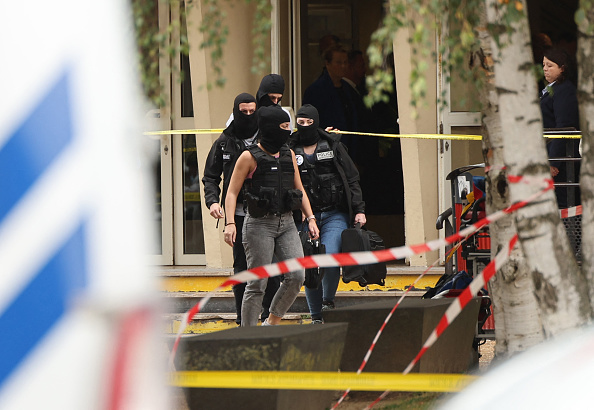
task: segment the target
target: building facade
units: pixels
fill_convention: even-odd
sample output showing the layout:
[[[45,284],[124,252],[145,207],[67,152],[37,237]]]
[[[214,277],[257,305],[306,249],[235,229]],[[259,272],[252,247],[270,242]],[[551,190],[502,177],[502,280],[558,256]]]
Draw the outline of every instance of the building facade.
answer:
[[[199,48],[204,39],[198,28],[205,14],[200,1],[181,3],[180,9],[158,1],[158,20],[161,28],[178,21],[181,32],[172,34],[174,44],[181,35],[187,35],[190,45],[189,56],[163,57],[161,63],[161,80],[167,95],[167,106],[147,113],[148,127],[155,130],[224,129],[231,112],[234,97],[243,91],[255,95],[262,76],[270,72],[281,74],[287,82],[282,104],[296,111],[301,105],[303,93],[322,71],[322,61],[319,54],[319,39],[326,34],[336,35],[347,49],[367,50],[372,32],[380,25],[384,11],[384,0],[292,0],[288,1],[272,0],[272,26],[266,47],[270,60],[268,72],[253,74],[251,70],[254,48],[252,32],[256,5],[237,0],[218,3],[229,31],[224,51],[222,74],[226,79],[225,88],[207,87],[215,79],[209,50]],[[395,180],[395,185],[375,185],[372,181],[365,200],[369,204],[368,227],[383,236],[387,246],[424,243],[441,235],[434,226],[437,215],[450,206],[449,182],[444,179],[451,170],[461,166],[483,161],[480,142],[418,139],[401,139],[397,147],[393,139],[385,138],[379,144],[399,153],[394,156],[379,152],[376,163],[384,165],[374,169],[368,179],[382,181]],[[232,266],[231,248],[223,241],[223,226],[213,219],[202,201],[203,188],[200,182],[206,156],[218,133],[204,134],[164,135],[152,140],[157,159],[154,167],[155,187],[155,217],[151,222],[159,232],[161,240],[153,250],[153,263],[161,265],[186,265],[218,268]],[[411,48],[408,41],[410,27],[399,31],[393,42],[395,80],[400,134],[481,134],[480,115],[474,97],[477,91],[454,75],[449,83],[443,77],[439,58],[427,61],[429,68],[426,72],[427,98],[413,119],[409,86]],[[531,14],[531,26],[543,31],[547,23],[543,16],[552,2],[533,3],[539,12]],[[407,262],[414,266],[428,266],[439,256],[437,252],[413,257]],[[436,104],[437,97],[444,95],[446,106]],[[442,33],[448,33],[446,21]],[[435,44],[441,40],[436,32]]]

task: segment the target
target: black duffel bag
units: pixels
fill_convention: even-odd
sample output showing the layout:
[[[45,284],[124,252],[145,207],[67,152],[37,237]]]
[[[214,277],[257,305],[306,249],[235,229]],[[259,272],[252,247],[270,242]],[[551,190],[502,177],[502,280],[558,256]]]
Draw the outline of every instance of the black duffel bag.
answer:
[[[342,233],[341,238],[342,241],[341,252],[349,252],[372,251],[385,249],[384,241],[377,233],[368,230],[357,223],[354,228],[345,229]],[[346,283],[353,281],[359,282],[359,285],[363,287],[373,284],[384,286],[387,272],[386,262],[372,264],[351,266],[343,266],[342,271],[342,280]]]

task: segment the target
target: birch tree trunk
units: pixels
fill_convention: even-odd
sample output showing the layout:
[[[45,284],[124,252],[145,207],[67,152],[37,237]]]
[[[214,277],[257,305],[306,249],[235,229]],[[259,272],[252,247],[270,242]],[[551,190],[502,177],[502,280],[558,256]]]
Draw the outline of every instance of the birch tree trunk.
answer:
[[[586,323],[590,317],[590,306],[586,280],[578,268],[558,213],[555,195],[552,189],[530,205],[516,212],[516,225],[521,246],[527,262],[540,312],[540,316],[545,337],[551,337],[563,331]],[[537,96],[536,81],[530,69],[531,63],[530,37],[528,20],[525,13],[521,20],[512,23],[512,33],[500,35],[503,45],[500,49],[496,42],[492,40],[495,74],[495,84],[500,110],[504,162],[510,175],[551,179],[543,135],[541,114]],[[535,184],[514,183],[509,185],[511,202],[521,201],[541,190],[542,186]],[[505,28],[501,26],[501,16],[499,6],[508,7],[497,0],[487,0],[487,19],[491,26],[505,34]],[[514,3],[526,11],[526,2],[522,0]]]
[[[582,223],[582,269],[588,280],[592,307],[594,310],[594,152],[593,148],[594,144],[594,45],[593,30],[588,27],[594,25],[594,5],[592,0],[580,0],[580,7],[583,12],[583,20],[577,17],[578,31],[578,47],[577,54],[579,83],[578,88],[578,98],[580,110],[580,126],[582,133],[582,163],[580,181],[583,208]]]
[[[503,358],[524,350],[543,341],[544,337],[533,285],[525,259],[521,250],[518,246],[510,256],[509,260],[489,283],[489,290],[494,309],[496,337],[496,355]],[[491,214],[510,205],[509,192],[503,157],[503,138],[500,118],[498,97],[495,87],[493,59],[491,47],[491,37],[486,27],[486,9],[481,7],[481,27],[477,28],[482,52],[478,60],[486,77],[480,92],[482,107],[483,139],[483,151],[486,163],[490,169],[486,174],[487,195],[486,199],[487,213]],[[490,225],[491,249],[492,258],[517,233],[514,218],[510,215]]]

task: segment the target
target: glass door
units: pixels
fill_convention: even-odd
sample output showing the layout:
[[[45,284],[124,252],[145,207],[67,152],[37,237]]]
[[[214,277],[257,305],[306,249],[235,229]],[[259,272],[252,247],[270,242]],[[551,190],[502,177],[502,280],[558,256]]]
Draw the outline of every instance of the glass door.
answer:
[[[196,141],[197,136],[193,134],[178,134],[173,136],[173,197],[174,211],[173,215],[174,247],[174,265],[205,265],[206,261],[202,217],[202,204],[200,192],[201,174],[197,158]],[[172,95],[171,102],[172,112],[171,121],[173,130],[186,130],[195,128],[190,71],[190,65],[188,56],[180,55],[176,69],[172,70]],[[187,37],[187,29],[185,17],[179,14],[179,10],[184,10],[185,6],[181,2],[180,9],[172,10],[171,15],[172,20],[179,21],[181,33],[174,33],[174,42],[179,38],[179,34]]]
[[[441,55],[438,60],[438,95],[444,96],[445,104],[438,110],[439,134],[481,134],[481,117],[478,90],[471,82],[462,78],[459,72],[452,72],[447,76],[439,62],[448,61],[447,50],[445,55]],[[482,162],[481,141],[464,141],[438,140],[438,180],[439,212],[441,213],[452,207],[451,187],[450,182],[446,180],[446,176],[454,169],[463,166]],[[443,21],[440,40],[448,35],[450,24],[459,24],[459,22]],[[442,246],[440,253],[442,263],[445,259],[445,250]],[[445,230],[443,229],[438,232],[441,239],[445,237]]]
[[[171,176],[172,166],[171,139],[171,135],[162,135],[160,136],[151,136],[148,144],[148,148],[151,153],[152,163],[150,167],[152,175],[153,187],[153,210],[152,219],[150,223],[155,229],[157,239],[152,248],[150,254],[152,255],[150,259],[153,264],[165,265],[169,265],[173,264],[173,218],[172,208],[173,204],[171,200],[172,194]],[[169,129],[168,125],[164,127],[159,110],[152,110],[147,114],[148,118],[147,124],[150,131]]]
[[[161,265],[202,265],[206,264],[200,190],[201,176],[198,165],[196,147],[196,136],[192,134],[173,134],[153,138],[150,144],[156,156],[153,167],[155,211],[152,223],[156,228],[161,240],[156,243],[151,253],[153,263]],[[194,128],[194,115],[192,101],[189,60],[185,55],[172,60],[165,55],[160,62],[161,83],[164,91],[165,107],[147,114],[150,118],[149,127],[153,130],[185,130]],[[179,43],[180,29],[185,30],[185,20],[180,15],[178,7],[185,8],[183,4],[170,8],[168,2],[158,2],[160,31],[165,32],[172,21],[180,21],[180,24],[171,24],[174,29],[170,41]]]

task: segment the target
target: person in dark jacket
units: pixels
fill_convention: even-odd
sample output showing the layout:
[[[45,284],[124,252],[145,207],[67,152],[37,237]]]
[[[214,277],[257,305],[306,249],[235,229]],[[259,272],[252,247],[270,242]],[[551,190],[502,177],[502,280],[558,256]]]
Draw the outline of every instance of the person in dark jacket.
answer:
[[[311,204],[320,233],[321,242],[325,245],[327,253],[339,253],[341,249],[341,232],[355,223],[366,224],[365,207],[359,182],[359,174],[345,147],[340,141],[338,136],[328,133],[319,127],[318,111],[314,106],[307,104],[299,109],[296,116],[297,128],[290,141],[290,147],[294,150],[302,182]],[[340,278],[340,268],[325,268],[321,288],[315,289],[306,288],[305,292],[313,323],[323,323],[321,314],[322,310],[334,308],[334,301]]]
[[[332,127],[344,131],[362,131],[359,117],[357,100],[361,98],[347,82],[343,79],[348,65],[348,55],[346,50],[339,45],[334,45],[327,49],[324,53],[326,71],[306,89],[303,98],[303,104],[311,104],[318,110],[320,121],[319,126],[323,128]],[[355,135],[343,135],[343,142],[351,153],[355,153],[354,161],[361,166],[364,159],[357,156],[364,150],[362,137]]]
[[[220,203],[224,204],[227,191],[235,164],[240,155],[248,147],[256,143],[255,139],[258,131],[256,109],[256,100],[251,94],[241,93],[235,98],[233,108],[233,120],[213,144],[206,160],[203,177],[205,202],[213,218],[220,219],[224,218],[224,213]],[[245,253],[241,239],[241,234],[245,213],[243,203],[243,198],[239,195],[236,208],[234,220],[238,227],[238,241],[233,247],[233,268],[235,274],[247,269],[247,265]],[[262,302],[263,309],[262,321],[268,317],[271,302],[280,284],[280,279],[277,277],[270,281]],[[241,325],[241,307],[246,285],[242,283],[233,286],[237,316],[236,323]],[[222,199],[220,189],[221,175],[223,175],[223,182]]]
[[[579,131],[579,113],[576,87],[568,78],[569,72],[572,68],[569,55],[564,49],[550,48],[544,51],[543,66],[544,75],[547,85],[542,91],[540,101],[544,129],[572,128]],[[579,157],[578,140],[554,139],[548,139],[547,144],[548,158],[573,157]],[[562,162],[552,162],[551,167],[551,173],[556,182],[567,182],[569,176],[576,183],[579,176],[579,165],[575,164],[575,175],[567,175],[566,164]],[[559,208],[576,205],[567,203],[567,188],[557,188],[556,191]]]

